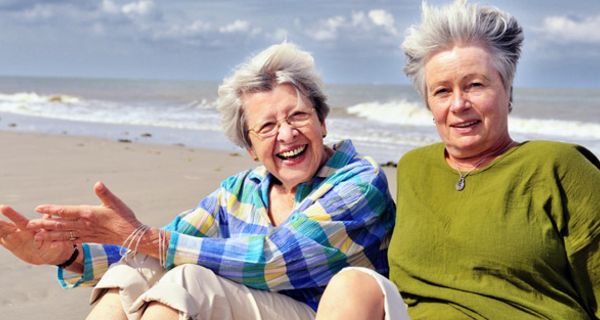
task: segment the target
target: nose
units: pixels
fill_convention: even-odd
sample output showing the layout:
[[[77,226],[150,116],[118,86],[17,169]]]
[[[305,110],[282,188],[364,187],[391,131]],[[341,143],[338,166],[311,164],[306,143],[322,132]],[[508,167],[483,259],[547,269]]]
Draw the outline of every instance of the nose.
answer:
[[[471,103],[468,98],[467,94],[461,91],[457,91],[455,95],[453,97],[450,108],[451,112],[459,113],[467,109],[471,106]]]
[[[286,121],[282,121],[279,125],[277,139],[280,141],[284,142],[288,142],[292,140],[298,133],[297,129],[292,126]]]

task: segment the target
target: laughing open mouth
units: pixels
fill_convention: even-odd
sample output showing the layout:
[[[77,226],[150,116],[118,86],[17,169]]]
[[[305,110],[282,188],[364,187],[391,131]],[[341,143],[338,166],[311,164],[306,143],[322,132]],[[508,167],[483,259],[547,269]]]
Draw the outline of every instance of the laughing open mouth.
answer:
[[[307,148],[307,145],[303,145],[295,149],[283,152],[276,155],[279,159],[285,160],[294,158],[298,157],[304,153]]]

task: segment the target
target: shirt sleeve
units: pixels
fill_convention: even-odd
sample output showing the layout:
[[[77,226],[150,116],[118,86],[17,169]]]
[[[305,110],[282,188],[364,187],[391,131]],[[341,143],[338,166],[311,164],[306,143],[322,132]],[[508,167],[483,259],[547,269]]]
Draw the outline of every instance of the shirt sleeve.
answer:
[[[84,267],[83,274],[75,273],[59,267],[57,271],[57,276],[59,283],[63,288],[90,287],[95,285],[113,263],[117,262],[121,259],[123,247],[116,245],[110,245],[91,243],[85,243],[82,245],[84,258]],[[214,215],[218,213],[217,201],[220,190],[216,190],[211,194],[203,199],[196,209],[184,212],[180,214],[167,225],[163,229],[170,231],[177,229],[181,232],[197,237],[211,236],[215,236],[219,235],[218,218]]]
[[[600,164],[595,156],[588,150],[582,147],[576,147],[577,151],[566,156],[563,162],[569,165],[562,170],[561,180],[564,191],[566,206],[568,214],[568,230],[565,236],[565,247],[570,266],[574,284],[588,312],[596,317],[593,319],[600,319],[600,191]]]
[[[172,231],[167,258],[167,268],[187,263],[198,264],[211,269],[221,276],[254,288],[276,291],[320,286],[324,286],[333,274],[349,264],[360,266],[372,267],[373,257],[369,257],[369,252],[383,251],[381,256],[385,260],[385,249],[394,219],[394,206],[387,190],[387,182],[382,172],[372,166],[363,166],[344,172],[328,183],[324,182],[301,202],[286,221],[264,235],[252,235],[231,237],[205,238]],[[232,203],[226,192],[222,192],[218,201],[222,210]]]
[[[120,250],[121,246],[111,245],[106,245],[91,243],[85,243],[82,245],[84,258],[84,269],[83,274],[75,273],[59,267],[57,271],[57,276],[59,283],[63,288],[86,287],[94,286],[100,279],[108,269],[110,265],[120,260],[121,256]]]

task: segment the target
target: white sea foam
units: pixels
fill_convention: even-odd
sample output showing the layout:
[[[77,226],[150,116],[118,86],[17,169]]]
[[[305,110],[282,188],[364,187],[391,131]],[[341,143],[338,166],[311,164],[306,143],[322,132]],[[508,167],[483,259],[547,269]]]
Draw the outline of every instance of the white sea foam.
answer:
[[[391,101],[383,103],[377,102],[373,102],[358,104],[348,108],[348,112],[357,116],[384,123],[420,126],[430,126],[432,123],[432,117],[430,112],[425,107],[418,103],[405,100],[400,100],[396,101]]]
[[[168,104],[152,102],[126,102],[95,100],[87,100],[79,97],[67,95],[42,95],[32,92],[22,92],[11,94],[0,94],[0,111],[23,115],[65,120],[101,123],[135,125],[143,125],[184,129],[219,130],[218,116],[215,110],[214,105],[205,99],[195,101],[185,104]]]
[[[74,96],[57,94],[48,96],[40,95],[34,92],[19,92],[21,93],[9,94],[0,94],[0,102],[7,102],[17,104],[27,104],[50,103],[60,103],[73,104],[79,102],[79,98]]]
[[[432,115],[422,104],[403,100],[382,103],[378,102],[373,102],[358,104],[348,108],[348,112],[359,117],[383,123],[392,124],[418,126],[432,126]],[[511,116],[509,116],[509,130],[514,133],[540,135],[559,137],[590,139],[600,139],[600,124],[589,122],[532,118],[528,119]]]

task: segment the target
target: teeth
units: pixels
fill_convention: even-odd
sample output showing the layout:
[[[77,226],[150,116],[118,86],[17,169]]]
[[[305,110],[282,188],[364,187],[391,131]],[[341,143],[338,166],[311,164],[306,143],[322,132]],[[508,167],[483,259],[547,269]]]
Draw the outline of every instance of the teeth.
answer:
[[[468,122],[455,125],[457,127],[462,128],[470,126],[475,124],[479,121],[470,121],[472,122]]]
[[[305,145],[296,149],[284,152],[279,154],[281,157],[288,158],[293,157],[299,154],[305,150],[306,149],[306,145]]]

